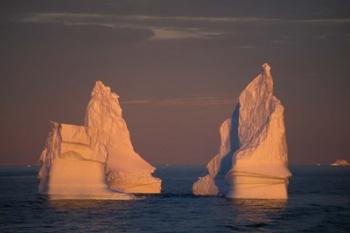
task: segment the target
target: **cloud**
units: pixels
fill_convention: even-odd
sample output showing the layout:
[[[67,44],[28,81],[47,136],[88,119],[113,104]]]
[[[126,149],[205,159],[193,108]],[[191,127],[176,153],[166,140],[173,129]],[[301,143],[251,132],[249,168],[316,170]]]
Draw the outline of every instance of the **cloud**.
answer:
[[[235,102],[235,98],[229,97],[189,97],[185,98],[180,98],[158,99],[147,99],[131,100],[127,100],[122,101],[120,102],[124,105],[142,105],[163,106],[208,106],[229,105],[233,105]]]
[[[28,23],[51,23],[62,24],[68,26],[78,26],[85,25],[98,26],[112,28],[124,28],[146,30],[151,31],[149,41],[179,39],[208,39],[226,35],[232,33],[229,27],[218,27],[214,25],[223,24],[266,24],[310,24],[331,25],[346,24],[350,23],[350,18],[300,19],[290,19],[259,17],[200,17],[178,16],[161,16],[139,15],[124,15],[102,14],[63,13],[38,13],[19,16],[13,20],[17,22]],[[207,24],[216,24],[210,26]]]
[[[208,22],[221,23],[223,22],[228,23],[234,23],[255,22],[263,22],[261,21],[273,22],[280,21],[280,19],[276,18],[268,18],[246,17],[200,17],[178,16],[157,16],[137,15],[124,15],[119,17],[130,20],[145,21],[162,21],[166,20],[171,21],[181,21],[202,22]]]
[[[96,23],[96,21],[103,21],[110,22],[110,24],[114,24],[119,21],[120,22],[125,21],[132,22],[143,22],[176,21],[206,22],[214,22],[219,23],[224,22],[233,23],[256,22],[280,22],[282,19],[274,18],[266,18],[244,17],[199,17],[177,16],[161,16],[139,15],[123,15],[101,14],[94,14],[72,13],[66,13],[36,13],[27,15],[19,18],[15,21],[37,23],[62,23],[68,25],[76,21],[86,21]],[[104,23],[100,24],[104,26]]]
[[[330,18],[308,19],[289,19],[265,17],[219,17],[173,16],[162,16],[140,15],[124,15],[102,14],[94,14],[72,13],[63,13],[39,13],[31,14],[24,16],[20,17],[17,21],[26,22],[31,22],[44,23],[51,22],[69,24],[75,21],[89,21],[85,23],[99,23],[102,25],[109,25],[114,24],[118,22],[125,21],[131,22],[131,21],[144,23],[149,22],[157,22],[161,21],[167,23],[164,21],[179,21],[202,22],[227,23],[302,23],[325,24],[339,24],[350,23],[350,18]],[[106,23],[101,23],[102,20]]]
[[[187,39],[190,38],[201,39],[208,39],[215,36],[223,35],[225,33],[201,29],[201,28],[188,27],[160,26],[148,21],[153,20],[159,21],[163,17],[139,16],[112,15],[92,14],[64,13],[40,13],[28,15],[17,19],[14,21],[25,23],[52,23],[61,24],[67,26],[80,26],[82,25],[99,26],[111,28],[124,28],[146,30],[152,31],[152,36],[149,40]]]
[[[115,27],[116,25],[114,21],[109,15],[95,14],[68,13],[38,13],[34,14],[30,14],[12,20],[15,21],[25,23],[53,23],[60,24],[68,26],[85,25],[98,26],[111,27]]]
[[[303,23],[320,24],[346,24],[350,23],[350,18],[330,18],[326,19],[314,19],[296,20],[293,21]]]
[[[151,29],[153,33],[153,38],[152,36],[151,40],[156,40],[177,39],[187,39],[191,38],[202,39],[208,39],[215,36],[219,36],[225,34],[221,32],[213,32],[202,30],[198,28],[186,28],[182,29],[176,28],[152,27]]]
[[[200,22],[204,22],[209,23],[207,22],[218,23],[299,23],[320,24],[339,24],[350,23],[350,18],[330,18],[308,19],[285,19],[281,18],[261,17],[200,17],[178,16],[158,16],[136,15],[121,15],[118,17],[129,20],[146,21],[162,21],[166,20],[173,21],[183,21]]]

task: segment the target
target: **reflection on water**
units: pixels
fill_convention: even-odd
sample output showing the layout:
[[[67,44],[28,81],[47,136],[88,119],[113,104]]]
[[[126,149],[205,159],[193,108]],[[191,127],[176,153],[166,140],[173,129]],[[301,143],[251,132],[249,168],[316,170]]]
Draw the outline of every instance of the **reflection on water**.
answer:
[[[50,207],[54,209],[61,210],[69,209],[67,210],[76,209],[102,209],[108,206],[108,207],[113,206],[114,210],[118,211],[119,210],[123,210],[128,207],[134,205],[134,202],[142,200],[146,198],[147,196],[142,195],[144,196],[135,196],[135,199],[127,200],[73,200],[68,200],[70,199],[62,200],[50,200],[47,196],[43,198],[46,202],[49,208]]]
[[[189,167],[167,167],[159,170],[157,175],[163,179],[163,194],[151,196],[141,196],[136,200],[123,201],[95,200],[49,200],[37,194],[36,170],[10,169],[0,170],[0,232],[23,232],[27,233],[50,232],[125,232],[142,233],[149,232],[156,233],[193,232],[197,233],[216,232],[224,233],[235,232],[311,232],[315,233],[330,232],[350,232],[350,169],[312,168],[293,170],[294,175],[290,187],[288,201],[262,200],[234,200],[221,197],[196,197],[191,194],[192,183],[206,170]]]
[[[113,205],[117,210],[120,209],[126,209],[130,201],[112,201],[100,200],[102,201],[96,200],[47,200],[47,202],[48,206],[54,209],[61,210],[72,210],[77,209],[81,210],[88,209],[92,210],[93,209],[102,209],[106,206],[113,204]]]
[[[287,200],[250,200],[233,199],[231,202],[231,207],[234,209],[235,215],[234,221],[239,225],[248,226],[255,226],[255,227],[267,225],[275,219],[280,217],[286,209],[287,204]]]

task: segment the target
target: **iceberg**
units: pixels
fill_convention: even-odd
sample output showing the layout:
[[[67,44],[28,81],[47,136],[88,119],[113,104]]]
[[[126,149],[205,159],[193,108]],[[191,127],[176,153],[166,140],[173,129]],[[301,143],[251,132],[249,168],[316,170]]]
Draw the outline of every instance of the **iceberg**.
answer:
[[[97,81],[92,93],[92,96],[87,108],[85,120],[85,125],[81,126],[52,122],[51,130],[47,138],[45,147],[40,156],[40,168],[38,176],[39,182],[39,193],[48,195],[50,199],[103,199],[126,200],[135,198],[129,193],[159,193],[161,190],[161,180],[152,176],[155,169],[138,154],[134,151],[126,123],[122,116],[122,111],[118,100],[118,96],[114,93],[100,81]]]
[[[329,165],[333,166],[337,166],[342,167],[350,166],[350,163],[346,160],[340,159],[335,161],[331,164]]]
[[[288,168],[288,156],[284,120],[284,108],[280,101],[273,94],[273,82],[271,74],[271,67],[266,63],[262,65],[263,71],[242,91],[236,104],[231,118],[225,120],[222,124],[220,128],[221,143],[219,153],[207,164],[208,175],[199,178],[193,185],[193,194],[198,195],[224,195],[229,198],[264,199],[288,199],[287,189],[289,178],[291,174]]]

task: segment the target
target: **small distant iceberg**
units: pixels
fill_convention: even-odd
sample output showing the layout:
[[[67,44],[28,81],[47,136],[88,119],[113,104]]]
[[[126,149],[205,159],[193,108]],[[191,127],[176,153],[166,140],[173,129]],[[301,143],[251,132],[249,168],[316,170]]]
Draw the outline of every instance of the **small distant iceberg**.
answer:
[[[46,194],[52,199],[104,199],[125,200],[132,199],[135,197],[130,193],[160,193],[161,189],[161,180],[151,175],[156,169],[147,162],[138,154],[134,151],[126,123],[122,116],[122,110],[119,103],[117,94],[111,92],[110,88],[104,85],[101,81],[97,81],[92,93],[90,101],[87,108],[85,120],[85,125],[81,126],[51,122],[51,130],[46,141],[46,145],[40,157],[41,164],[38,176],[39,180],[39,193]]]
[[[273,82],[269,66],[266,62],[263,66],[263,72],[256,77],[242,92],[237,103],[234,108],[232,117],[224,121],[220,128],[221,143],[218,154],[207,164],[208,175],[199,178],[193,185],[192,189],[194,195],[223,195],[229,198],[260,199],[287,199],[288,195],[287,191],[288,181],[291,174],[288,168],[288,164],[287,147],[284,120],[284,108],[280,101],[273,94]]]
[[[330,163],[331,166],[341,167],[345,167],[350,166],[350,163],[346,160],[338,160],[334,161],[331,165]]]

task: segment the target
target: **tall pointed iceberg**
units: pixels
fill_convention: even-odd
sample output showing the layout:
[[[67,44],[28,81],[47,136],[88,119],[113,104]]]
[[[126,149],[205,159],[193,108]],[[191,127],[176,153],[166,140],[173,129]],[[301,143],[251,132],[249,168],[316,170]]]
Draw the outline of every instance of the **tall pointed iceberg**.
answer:
[[[39,192],[43,194],[48,194],[51,199],[130,199],[134,197],[126,193],[159,193],[161,189],[161,181],[151,175],[155,169],[134,151],[127,126],[122,116],[122,111],[116,94],[112,92],[109,87],[104,86],[101,81],[97,81],[92,93],[92,96],[87,108],[86,118],[84,126],[79,126],[52,122],[52,128],[46,142],[46,145],[40,157],[41,166],[39,172]]]
[[[102,82],[98,80],[92,93],[91,99],[88,105],[86,114],[85,123],[88,135],[91,140],[91,148],[99,154],[106,158],[106,168],[107,180],[110,188],[120,191],[130,193],[160,193],[161,189],[161,180],[152,176],[155,168],[143,159],[140,155],[135,152],[131,142],[130,135],[125,121],[122,116],[122,110],[119,103],[117,95],[111,91],[109,87],[104,86]]]
[[[193,185],[193,193],[196,195],[224,195],[230,198],[273,199],[288,199],[287,191],[288,179],[291,175],[288,166],[287,146],[286,141],[284,121],[284,108],[280,101],[273,94],[273,82],[269,65],[265,63],[263,66],[263,72],[256,77],[243,91],[239,97],[238,103],[235,105],[232,117],[224,121],[220,129],[221,141],[220,152],[207,164],[208,175],[201,177]]]

